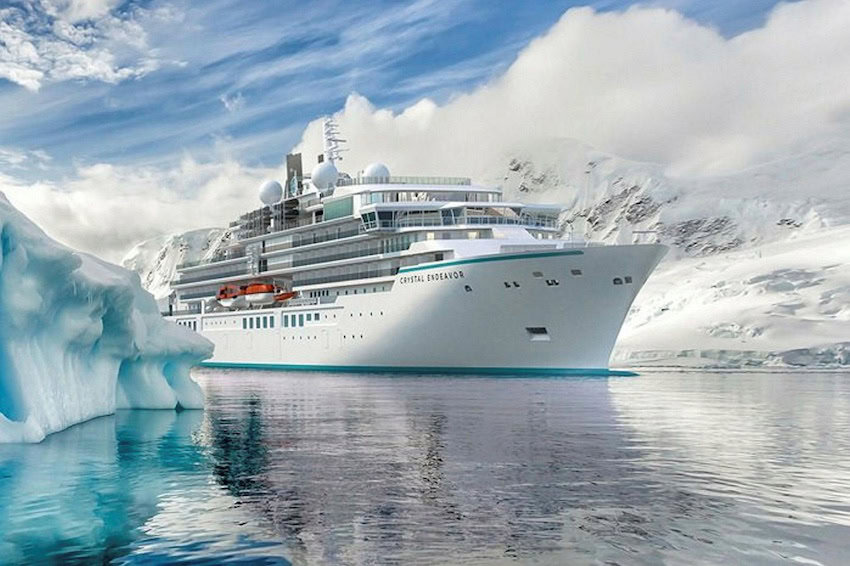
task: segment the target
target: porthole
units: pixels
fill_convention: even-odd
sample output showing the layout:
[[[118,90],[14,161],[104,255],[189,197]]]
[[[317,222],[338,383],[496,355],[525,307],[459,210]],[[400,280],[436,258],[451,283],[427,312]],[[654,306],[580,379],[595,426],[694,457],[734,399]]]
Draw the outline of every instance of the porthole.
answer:
[[[623,280],[621,278],[617,277],[613,279],[613,284],[616,285],[621,285],[623,284]]]
[[[582,274],[583,274],[581,269],[571,269],[571,275],[574,276],[582,276]]]

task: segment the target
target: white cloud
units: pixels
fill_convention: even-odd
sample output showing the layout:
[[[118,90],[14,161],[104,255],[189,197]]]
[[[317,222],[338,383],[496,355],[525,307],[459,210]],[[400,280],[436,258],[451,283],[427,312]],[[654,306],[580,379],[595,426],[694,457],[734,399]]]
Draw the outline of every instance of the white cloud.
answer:
[[[34,166],[42,169],[53,159],[45,150],[39,149],[28,151],[11,148],[0,147],[0,169],[4,168],[11,169],[26,169]]]
[[[245,104],[245,100],[241,92],[236,93],[231,95],[223,94],[219,97],[220,100],[229,112],[234,112],[243,108]]]
[[[570,9],[548,33],[532,42],[501,77],[440,107],[425,99],[396,114],[373,106],[363,97],[352,95],[338,116],[343,132],[352,143],[348,167],[359,167],[380,158],[400,173],[481,173],[493,156],[531,139],[562,137],[580,139],[601,149],[631,158],[668,164],[672,173],[725,173],[793,151],[820,137],[850,131],[850,3],[845,0],[813,0],[776,7],[763,27],[729,39],[671,10],[635,7],[622,12],[595,13],[591,8]],[[309,126],[299,147],[311,156],[321,150],[318,120]]]
[[[144,28],[137,20],[149,17],[158,19],[159,13],[136,8],[119,16],[111,12],[116,2],[112,0],[44,0],[34,3],[27,9],[12,7],[0,8],[0,76],[35,92],[45,83],[76,79],[96,80],[112,83],[144,75],[158,68],[162,64],[148,47]]]
[[[64,19],[70,22],[77,22],[87,20],[100,18],[106,15],[118,4],[118,0],[42,0],[42,5],[46,12]]]
[[[280,170],[247,168],[226,157],[215,163],[200,163],[186,156],[178,167],[169,170],[113,166],[106,164],[78,167],[74,176],[59,183],[26,183],[0,173],[0,188],[14,205],[40,225],[51,236],[74,248],[95,253],[111,261],[118,261],[129,248],[140,241],[160,235],[212,226],[227,226],[232,219],[257,205],[257,189],[264,178],[280,176]]]
[[[456,96],[441,106],[426,98],[398,112],[376,108],[362,96],[351,95],[338,115],[343,134],[351,143],[342,166],[351,173],[374,160],[385,161],[396,174],[419,174],[493,176],[492,167],[507,153],[548,138],[575,138],[624,157],[665,164],[672,172],[706,174],[734,171],[834,137],[850,137],[850,15],[850,3],[845,0],[811,0],[777,7],[762,27],[729,39],[668,9],[633,8],[619,13],[597,13],[587,8],[569,10],[548,33],[529,44],[503,74],[474,91]],[[247,167],[225,155],[202,163],[187,157],[173,169],[97,164],[78,168],[73,176],[60,182],[31,184],[0,175],[0,185],[13,203],[67,244],[116,260],[134,243],[154,236],[209,226],[222,226],[257,205],[256,188],[264,177],[281,177],[282,171]],[[321,150],[319,121],[309,124],[298,147],[308,165]],[[243,144],[240,139],[223,142],[223,146]],[[19,155],[5,159],[10,168]]]

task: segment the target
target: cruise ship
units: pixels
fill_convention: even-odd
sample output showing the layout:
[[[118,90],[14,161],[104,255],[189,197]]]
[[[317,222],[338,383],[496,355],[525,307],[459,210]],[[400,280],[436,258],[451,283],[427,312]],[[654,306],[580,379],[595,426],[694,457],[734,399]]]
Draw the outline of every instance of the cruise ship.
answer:
[[[205,366],[314,370],[497,374],[609,374],[608,362],[618,334],[634,298],[667,249],[656,243],[611,245],[560,237],[561,206],[505,201],[500,189],[476,185],[468,178],[394,176],[384,164],[374,163],[352,176],[338,170],[342,149],[336,122],[324,120],[324,150],[309,175],[303,173],[301,154],[288,154],[286,182],[268,181],[259,190],[263,206],[234,221],[232,242],[207,262],[181,265],[173,285],[167,317],[198,332],[216,344],[214,355]]]

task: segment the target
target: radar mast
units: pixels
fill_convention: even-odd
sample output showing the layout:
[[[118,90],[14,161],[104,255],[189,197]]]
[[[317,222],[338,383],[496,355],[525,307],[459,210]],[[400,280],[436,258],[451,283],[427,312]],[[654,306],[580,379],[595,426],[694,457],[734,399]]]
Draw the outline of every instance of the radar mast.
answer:
[[[324,155],[326,160],[331,163],[342,159],[341,153],[348,150],[343,148],[339,145],[347,141],[340,138],[340,133],[338,123],[331,117],[327,117],[323,122]]]

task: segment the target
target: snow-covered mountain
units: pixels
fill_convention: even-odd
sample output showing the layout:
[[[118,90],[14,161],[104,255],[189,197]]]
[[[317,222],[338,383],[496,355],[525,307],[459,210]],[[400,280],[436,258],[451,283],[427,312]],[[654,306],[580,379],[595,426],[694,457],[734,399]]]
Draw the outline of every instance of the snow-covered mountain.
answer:
[[[139,274],[143,286],[158,299],[165,297],[170,293],[169,282],[176,277],[178,265],[209,260],[231,240],[232,234],[230,230],[218,228],[208,228],[177,234],[156,237],[137,244],[122,259],[122,266]]]
[[[564,233],[610,242],[624,242],[642,238],[657,239],[672,249],[639,295],[619,339],[613,360],[620,365],[730,366],[808,365],[829,366],[850,365],[850,148],[846,143],[814,148],[785,160],[768,163],[732,175],[696,178],[669,176],[661,166],[624,160],[566,139],[517,152],[504,158],[502,171],[488,181],[502,183],[506,196],[539,202],[561,202],[569,208],[562,218]]]
[[[506,199],[563,204],[568,208],[561,218],[564,234],[614,243],[656,239],[670,246],[670,252],[641,292],[623,329],[613,358],[616,364],[629,366],[650,364],[684,366],[850,365],[850,145],[837,140],[788,158],[724,176],[708,177],[671,176],[663,166],[618,158],[572,140],[551,140],[505,153],[477,177],[484,183],[503,186]],[[146,288],[159,297],[166,295],[177,264],[211,257],[231,236],[226,230],[212,229],[154,239],[133,248],[122,264],[139,273]]]

